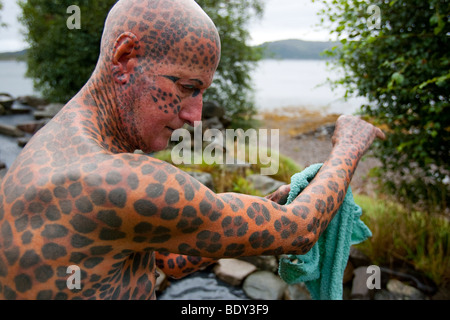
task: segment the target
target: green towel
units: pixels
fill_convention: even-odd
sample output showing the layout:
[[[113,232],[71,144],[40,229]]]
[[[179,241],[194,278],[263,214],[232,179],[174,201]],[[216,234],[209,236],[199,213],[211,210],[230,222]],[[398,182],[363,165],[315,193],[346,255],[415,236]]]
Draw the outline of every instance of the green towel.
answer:
[[[304,255],[289,255],[280,259],[279,270],[280,277],[289,285],[304,282],[313,300],[343,300],[343,277],[349,255],[351,245],[361,243],[373,235],[368,227],[359,219],[363,211],[354,201],[350,186],[347,193],[340,208],[326,229],[311,250]],[[316,164],[295,175],[291,179],[291,190],[286,204],[291,203],[307,186],[321,168],[323,164]]]

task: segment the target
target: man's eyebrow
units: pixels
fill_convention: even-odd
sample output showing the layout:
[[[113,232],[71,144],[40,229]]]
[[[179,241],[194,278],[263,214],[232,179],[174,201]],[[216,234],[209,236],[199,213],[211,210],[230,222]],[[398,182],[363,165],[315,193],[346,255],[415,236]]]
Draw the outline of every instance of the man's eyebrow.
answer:
[[[180,78],[173,76],[165,75],[161,75],[164,77],[170,80],[175,83],[176,82],[177,82]]]

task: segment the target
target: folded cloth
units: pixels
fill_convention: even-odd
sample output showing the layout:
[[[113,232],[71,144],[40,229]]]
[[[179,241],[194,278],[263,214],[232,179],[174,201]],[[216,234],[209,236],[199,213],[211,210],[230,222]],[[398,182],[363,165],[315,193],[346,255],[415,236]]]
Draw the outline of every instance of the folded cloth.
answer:
[[[288,284],[304,283],[314,300],[343,300],[343,276],[348,260],[351,245],[361,243],[373,235],[370,230],[360,219],[362,210],[354,201],[351,188],[349,187],[345,198],[337,213],[314,246],[305,255],[289,255],[280,259],[279,268],[278,272],[281,278]],[[291,179],[291,190],[286,204],[290,204],[307,186],[313,179],[322,166],[322,164],[315,164],[296,174]]]

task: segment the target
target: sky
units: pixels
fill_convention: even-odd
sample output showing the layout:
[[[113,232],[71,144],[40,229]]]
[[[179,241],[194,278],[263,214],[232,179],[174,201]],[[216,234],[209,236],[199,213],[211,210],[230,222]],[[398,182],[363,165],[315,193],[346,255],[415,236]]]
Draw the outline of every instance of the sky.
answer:
[[[317,2],[314,3],[310,0],[263,0],[265,3],[265,10],[262,19],[250,21],[249,26],[251,37],[250,45],[257,45],[267,41],[271,41],[289,39],[297,39],[313,41],[329,41],[329,36],[327,31],[317,27],[319,20],[317,13],[320,8]],[[1,21],[7,24],[7,28],[0,28],[0,52],[5,52],[18,51],[27,48],[27,44],[21,32],[24,28],[18,20],[21,10],[15,0],[3,0],[3,9],[0,13]]]

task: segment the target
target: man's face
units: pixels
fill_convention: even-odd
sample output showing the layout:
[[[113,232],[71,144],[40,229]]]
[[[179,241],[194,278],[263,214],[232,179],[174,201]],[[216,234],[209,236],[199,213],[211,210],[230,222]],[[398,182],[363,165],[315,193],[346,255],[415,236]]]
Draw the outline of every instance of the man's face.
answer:
[[[151,73],[141,75],[133,86],[134,98],[131,117],[132,116],[135,127],[134,130],[138,136],[136,140],[141,150],[145,152],[158,151],[165,149],[173,132],[186,124],[193,125],[197,121],[201,121],[203,93],[211,84],[214,74],[213,70],[206,71],[201,68],[188,67],[181,65],[171,65],[159,69],[155,74]]]

